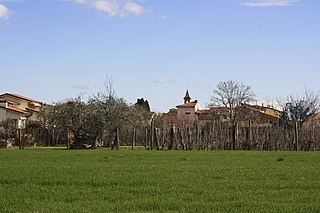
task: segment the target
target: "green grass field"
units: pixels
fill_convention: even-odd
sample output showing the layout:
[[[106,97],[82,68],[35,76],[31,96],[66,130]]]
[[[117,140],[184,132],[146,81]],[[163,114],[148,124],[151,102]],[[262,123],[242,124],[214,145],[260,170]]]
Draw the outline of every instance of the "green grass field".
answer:
[[[54,149],[33,149],[29,150],[0,150],[0,212],[320,212],[320,152],[257,152],[235,151],[165,151],[125,150],[113,151],[104,149],[75,151]]]

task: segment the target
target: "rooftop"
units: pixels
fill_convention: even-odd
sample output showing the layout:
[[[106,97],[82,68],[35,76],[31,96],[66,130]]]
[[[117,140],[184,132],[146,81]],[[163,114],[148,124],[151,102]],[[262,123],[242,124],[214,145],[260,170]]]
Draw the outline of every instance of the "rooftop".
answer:
[[[198,101],[197,100],[187,103],[175,106],[178,108],[194,108],[198,103]]]
[[[1,95],[0,96],[0,100],[2,96],[3,97],[8,96],[14,97],[20,99],[21,99],[32,102],[38,103],[42,103],[42,102],[37,100],[26,97],[18,94],[10,93],[6,93]]]

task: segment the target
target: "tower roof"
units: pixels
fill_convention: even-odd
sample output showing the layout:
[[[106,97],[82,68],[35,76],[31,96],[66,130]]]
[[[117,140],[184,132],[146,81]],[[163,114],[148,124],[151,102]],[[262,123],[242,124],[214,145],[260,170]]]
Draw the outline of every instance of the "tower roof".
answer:
[[[189,94],[188,90],[187,88],[186,93],[184,97],[184,99],[185,103],[189,103],[191,99],[190,95]]]

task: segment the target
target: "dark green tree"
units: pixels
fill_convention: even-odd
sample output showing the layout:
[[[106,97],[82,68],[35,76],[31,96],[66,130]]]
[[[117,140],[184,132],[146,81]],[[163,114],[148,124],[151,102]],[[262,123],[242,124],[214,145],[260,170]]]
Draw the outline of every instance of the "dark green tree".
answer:
[[[136,101],[135,106],[140,107],[140,108],[145,110],[149,112],[150,112],[150,108],[148,100],[144,100],[144,98],[140,98],[142,99],[137,99],[137,103]]]

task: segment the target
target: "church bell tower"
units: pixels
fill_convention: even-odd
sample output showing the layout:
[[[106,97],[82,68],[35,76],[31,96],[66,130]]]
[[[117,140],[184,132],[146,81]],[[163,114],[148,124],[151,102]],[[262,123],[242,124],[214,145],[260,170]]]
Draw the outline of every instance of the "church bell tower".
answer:
[[[184,103],[187,104],[185,103],[190,103],[191,99],[189,93],[187,88],[186,93],[184,97]]]

